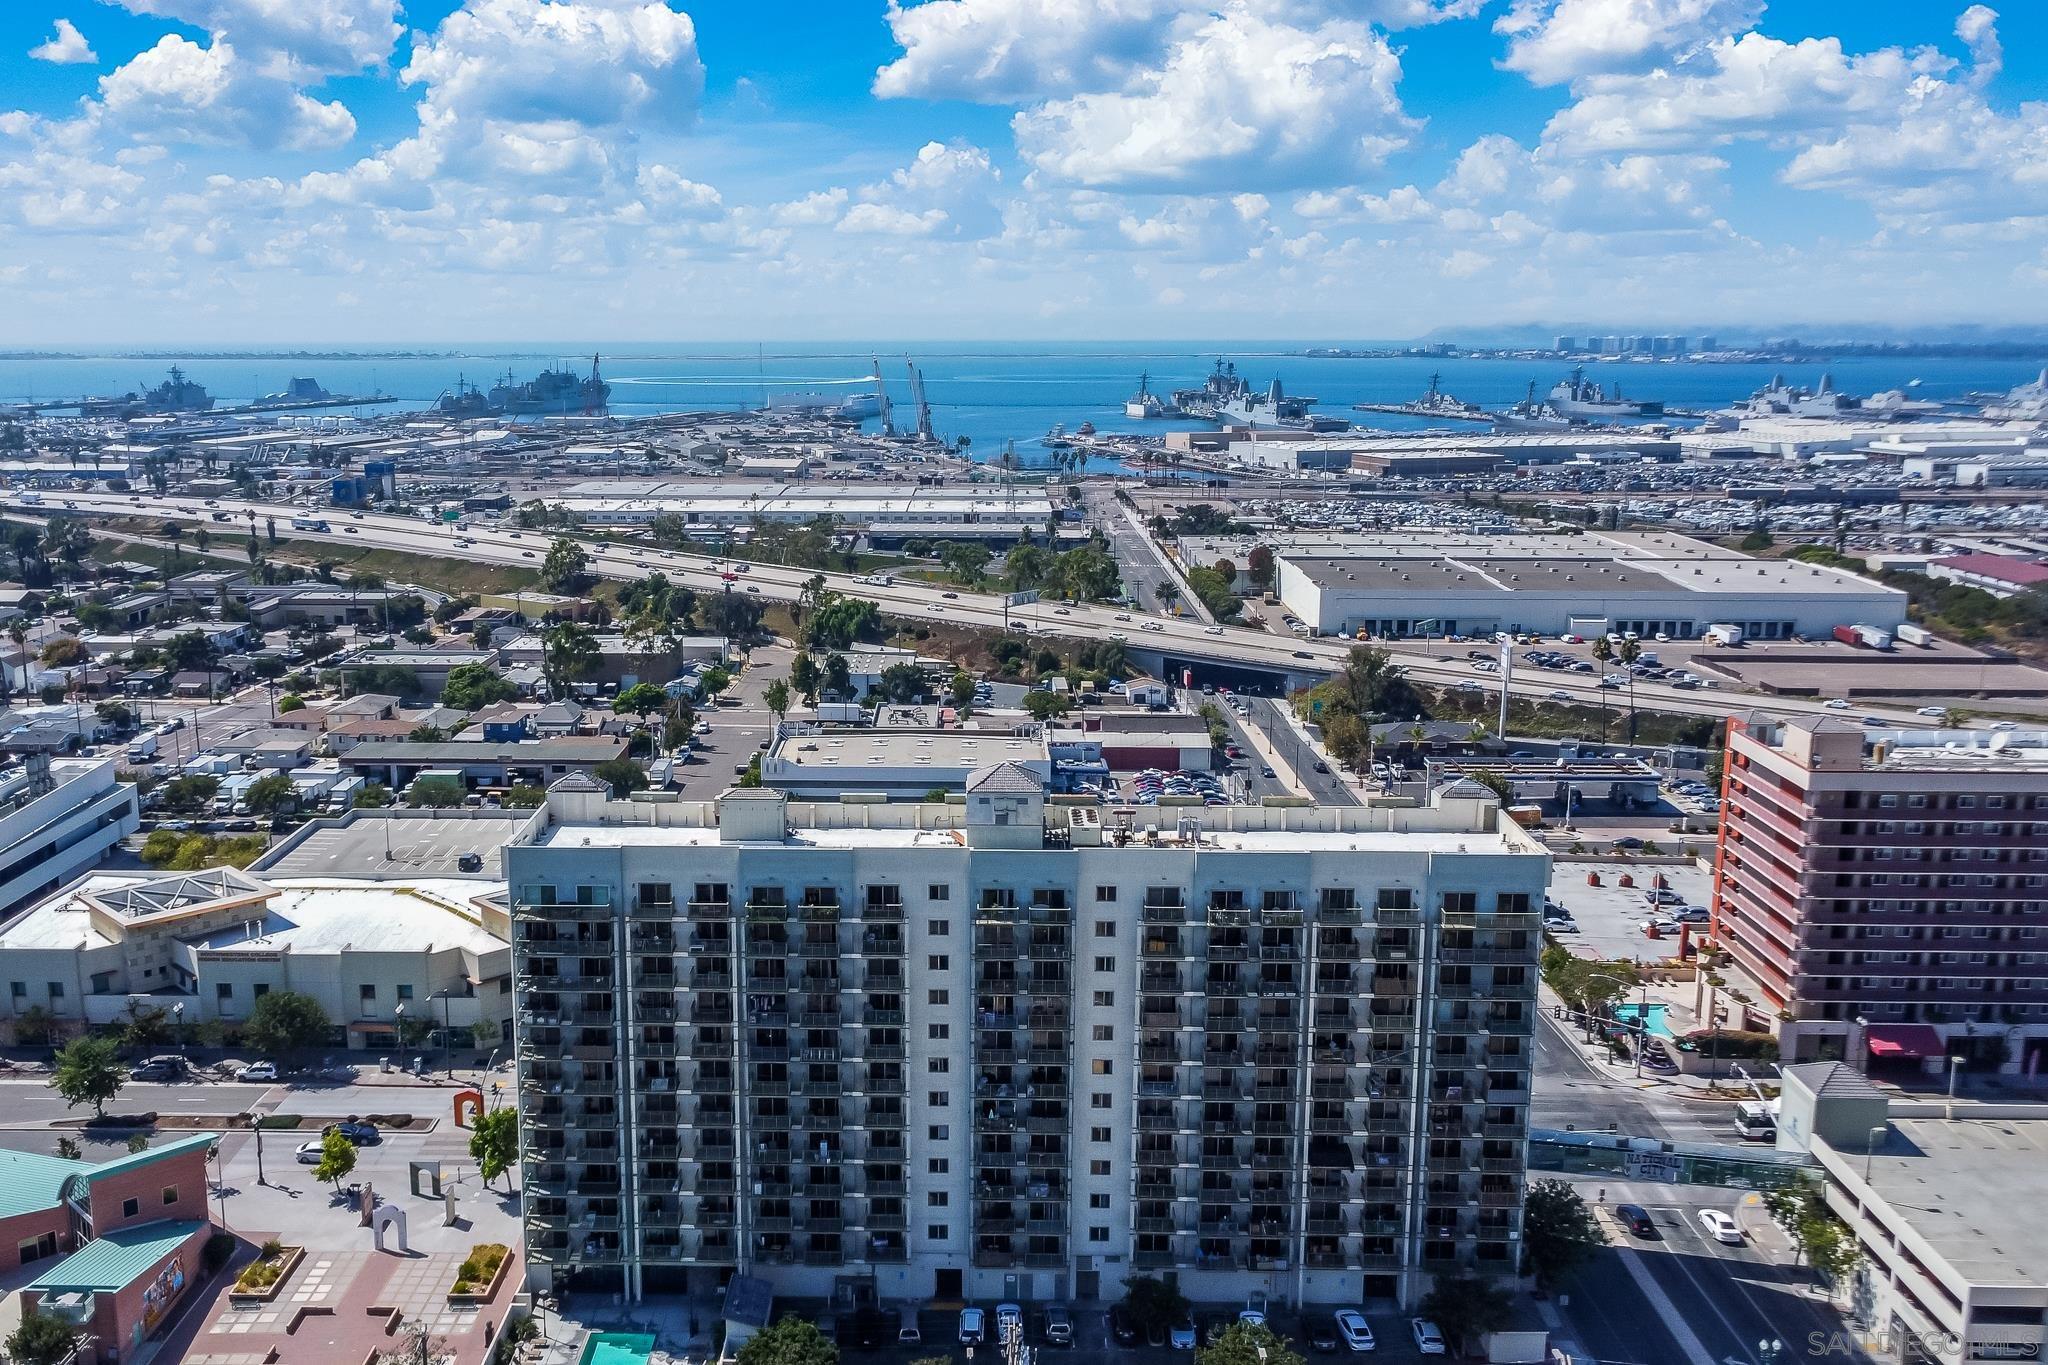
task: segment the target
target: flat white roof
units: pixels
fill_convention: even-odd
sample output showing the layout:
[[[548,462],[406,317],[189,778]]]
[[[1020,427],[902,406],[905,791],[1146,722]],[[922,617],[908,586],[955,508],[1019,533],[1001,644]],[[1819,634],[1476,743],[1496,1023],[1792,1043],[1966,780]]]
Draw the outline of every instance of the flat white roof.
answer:
[[[1960,1276],[1973,1285],[2048,1286],[2048,1259],[2040,1229],[2041,1210],[2048,1207],[2048,1120],[2016,1119],[1892,1119],[1889,1139],[1868,1160],[1871,1187],[1893,1217],[1905,1223]],[[1832,1155],[1860,1178],[1866,1160],[1859,1148]]]

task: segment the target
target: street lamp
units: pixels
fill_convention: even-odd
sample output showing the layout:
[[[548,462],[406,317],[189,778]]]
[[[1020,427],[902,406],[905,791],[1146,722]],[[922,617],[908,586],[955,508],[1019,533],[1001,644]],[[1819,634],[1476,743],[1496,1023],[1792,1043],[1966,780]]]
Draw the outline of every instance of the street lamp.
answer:
[[[182,1019],[185,1007],[183,1002],[175,1002],[172,1007],[174,1023],[174,1035],[179,1051],[180,1058],[185,1059],[186,1051],[182,1023]]]
[[[394,1007],[394,1043],[400,1054],[400,1067],[404,1068],[404,1054],[406,1047],[404,1032],[404,1020],[407,1010],[407,1001],[398,1001]]]

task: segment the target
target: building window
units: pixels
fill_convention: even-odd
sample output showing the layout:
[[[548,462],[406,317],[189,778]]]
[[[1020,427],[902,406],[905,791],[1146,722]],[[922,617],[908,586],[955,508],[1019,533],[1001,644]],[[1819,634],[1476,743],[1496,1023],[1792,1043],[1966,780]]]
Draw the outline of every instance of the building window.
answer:
[[[1109,1228],[1103,1224],[1089,1227],[1088,1234],[1088,1242],[1095,1244],[1100,1244],[1109,1242]]]
[[[233,995],[233,987],[231,982],[216,982],[216,999],[222,1001],[231,1000]]]
[[[1092,1035],[1092,1040],[1099,1042],[1109,1042],[1114,1040],[1114,1025],[1097,1024],[1093,1026]]]
[[[932,1224],[927,1226],[927,1240],[932,1241],[945,1241],[949,1235],[948,1224]]]
[[[949,1202],[949,1194],[945,1191],[928,1191],[927,1196],[927,1207],[938,1208],[947,1207]]]
[[[375,985],[366,983],[359,986],[359,1000],[364,1003],[374,1003],[377,997],[377,991]]]
[[[1112,1096],[1107,1092],[1091,1092],[1090,1099],[1091,1108],[1099,1110],[1105,1110],[1110,1108],[1112,1104]]]
[[[928,1039],[935,1041],[948,1040],[951,1027],[945,1022],[928,1023]]]
[[[1107,1210],[1110,1205],[1110,1197],[1106,1192],[1090,1193],[1088,1207],[1094,1210]]]
[[[947,1074],[949,1070],[949,1058],[941,1056],[927,1058],[928,1074]]]
[[[928,920],[928,934],[941,937],[950,935],[950,921],[943,919]]]
[[[935,1175],[944,1175],[949,1173],[949,1158],[943,1157],[928,1158],[928,1173]]]
[[[1114,956],[1099,955],[1094,958],[1094,970],[1103,973],[1113,973],[1116,969],[1116,960]]]
[[[1106,1177],[1111,1175],[1111,1162],[1107,1160],[1091,1160],[1090,1165],[1090,1172],[1091,1176]]]
[[[50,981],[46,983],[48,997],[52,999],[62,999],[65,995],[64,983],[56,981]]]
[[[949,956],[942,954],[928,955],[928,970],[936,972],[949,970]]]
[[[1113,1066],[1111,1059],[1099,1058],[1092,1060],[1090,1064],[1091,1074],[1103,1076],[1112,1074]]]
[[[122,1213],[123,1218],[131,1218],[139,1215],[139,1200],[134,1197],[123,1200]]]
[[[949,1125],[943,1124],[928,1125],[928,1141],[949,1141]]]
[[[1099,904],[1115,902],[1118,898],[1117,888],[1112,885],[1097,885],[1094,889],[1094,901]]]
[[[928,899],[934,901],[945,901],[950,899],[950,888],[949,884],[940,883],[928,884],[927,893]]]
[[[414,999],[414,987],[408,983],[399,983],[396,988],[398,1001],[410,1001]]]
[[[930,1107],[948,1107],[950,1102],[950,1096],[949,1092],[942,1090],[928,1092],[928,1103]]]
[[[1104,920],[1095,921],[1094,932],[1096,937],[1113,939],[1116,935],[1116,926],[1114,921]]]
[[[1114,992],[1107,990],[1100,990],[1093,992],[1092,998],[1094,1006],[1100,1008],[1111,1008],[1114,1004]]]
[[[178,1190],[176,1185],[162,1188],[162,1204],[167,1205],[175,1205],[178,1201]]]
[[[11,997],[17,999],[26,998],[27,994],[26,982],[14,981],[11,983]]]
[[[1090,1138],[1091,1142],[1104,1143],[1112,1141],[1112,1129],[1099,1126],[1090,1128]]]
[[[933,1006],[946,1006],[949,1002],[949,991],[945,989],[929,989],[928,994],[928,1003]]]

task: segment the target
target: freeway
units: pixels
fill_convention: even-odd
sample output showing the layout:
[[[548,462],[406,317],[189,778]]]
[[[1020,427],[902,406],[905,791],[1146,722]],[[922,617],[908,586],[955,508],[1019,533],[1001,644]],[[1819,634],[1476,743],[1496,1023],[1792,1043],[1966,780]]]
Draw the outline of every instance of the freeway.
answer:
[[[1339,670],[1352,645],[1349,641],[1283,638],[1259,630],[1121,610],[1112,606],[1075,605],[1038,610],[1012,626],[1050,637],[1079,639],[1124,638],[1134,654],[1157,654],[1171,667],[1186,661],[1282,675],[1296,681],[1322,677]],[[329,531],[290,530],[292,540],[329,542],[435,557],[459,556],[491,565],[537,568],[552,538],[548,532],[477,526],[465,531],[407,516],[320,509]],[[591,573],[627,581],[657,570],[705,595],[727,588],[720,574],[729,567],[742,571],[734,589],[781,601],[794,601],[814,571],[770,565],[729,565],[712,555],[635,546],[597,545],[585,539]],[[310,513],[303,507],[235,498],[145,497],[83,492],[24,506],[16,493],[6,495],[6,510],[17,516],[137,516],[206,522],[216,510],[230,513],[228,525],[240,531],[271,517],[283,524]],[[999,629],[1005,620],[1002,596],[899,581],[889,586],[860,582],[853,574],[825,573],[832,589],[872,600],[887,612],[907,619],[943,614],[947,622]],[[1721,717],[1734,709],[1779,716],[1834,716],[1819,700],[1684,690],[1643,682],[1633,690],[1638,710]],[[1511,683],[1517,695],[1563,693],[1586,705],[1612,704],[1615,694],[1581,675],[1545,675]],[[1403,661],[1403,669],[1413,681],[1440,685],[1471,681],[1473,672],[1463,661]],[[1906,709],[1870,706],[1861,711],[1909,729],[1927,724]]]

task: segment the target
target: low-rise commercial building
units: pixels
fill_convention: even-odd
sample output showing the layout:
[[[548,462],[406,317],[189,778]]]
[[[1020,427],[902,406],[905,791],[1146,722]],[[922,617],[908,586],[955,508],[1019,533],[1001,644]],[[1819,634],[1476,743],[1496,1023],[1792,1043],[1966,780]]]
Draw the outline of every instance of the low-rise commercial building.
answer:
[[[337,758],[342,767],[397,791],[409,786],[416,777],[427,771],[453,773],[470,787],[501,788],[517,785],[545,786],[570,772],[589,773],[599,765],[625,756],[629,742],[622,738],[601,736],[567,736],[516,742],[467,741],[411,742],[370,741],[357,744]]]
[[[1807,1151],[1824,1176],[1827,1205],[1847,1226],[1860,1256],[1844,1288],[1854,1316],[1841,1350],[1813,1348],[1813,1355],[1848,1358],[1854,1345],[1870,1359],[1962,1365],[1974,1362],[2039,1360],[2048,1352],[2048,1267],[2041,1262],[2040,1210],[2048,1205],[2048,1119],[1997,1113],[1976,1117],[1972,1108],[1907,1114],[1846,1065],[1831,1062],[1785,1067],[1778,1128],[1780,1146]]]
[[[1714,892],[1713,929],[1779,1019],[1781,1055],[1791,1060],[1841,1058],[1918,1071],[1956,1054],[1972,1069],[2035,1074],[2048,1059],[2048,894],[2048,734],[2036,732],[1870,731],[1842,720],[1735,717],[1730,720]]]
[[[0,773],[0,923],[31,901],[97,865],[110,849],[139,828],[140,813],[134,785],[116,780],[116,759],[64,760],[29,754],[21,765]]]
[[[622,689],[643,682],[665,683],[677,677],[689,664],[715,664],[725,660],[726,640],[720,636],[678,636],[655,643],[632,639],[618,633],[599,633],[593,642],[597,654],[589,671],[577,680],[576,686],[614,685]],[[523,634],[504,645],[498,654],[508,666],[541,666],[545,658],[545,640],[538,634]]]
[[[136,1012],[172,1013],[187,1026],[215,1020],[231,1034],[265,993],[285,989],[312,996],[328,1015],[336,1046],[392,1046],[403,1010],[439,1028],[467,1029],[480,1022],[501,1030],[510,1019],[508,932],[495,853],[527,815],[455,817],[380,813],[309,827],[253,872],[224,868],[173,874],[96,873],[46,898],[0,931],[0,981],[7,982],[2,1018],[15,1026],[31,1011],[60,1033],[112,1023]]]
[[[1053,767],[1042,724],[1026,721],[1011,730],[956,730],[823,727],[805,723],[784,723],[761,764],[761,783],[804,799],[836,798],[842,792],[878,793],[894,799],[920,800],[933,790],[960,791],[974,772],[997,762],[1015,763],[1049,784]]]

